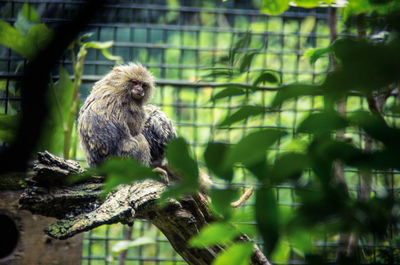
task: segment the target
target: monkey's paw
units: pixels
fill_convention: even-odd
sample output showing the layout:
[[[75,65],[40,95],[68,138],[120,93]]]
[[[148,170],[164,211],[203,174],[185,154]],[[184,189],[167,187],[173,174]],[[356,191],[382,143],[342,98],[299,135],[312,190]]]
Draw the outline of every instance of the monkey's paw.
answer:
[[[168,173],[163,169],[159,167],[157,167],[153,169],[153,172],[157,173],[165,183],[166,184],[168,185],[169,183]]]

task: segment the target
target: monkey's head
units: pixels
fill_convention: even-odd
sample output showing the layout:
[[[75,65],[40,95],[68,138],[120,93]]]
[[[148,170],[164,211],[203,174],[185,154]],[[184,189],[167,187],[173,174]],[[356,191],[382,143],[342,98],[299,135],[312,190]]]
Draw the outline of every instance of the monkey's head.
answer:
[[[119,90],[118,94],[123,97],[127,100],[133,100],[140,104],[146,103],[151,97],[154,89],[154,77],[145,67],[138,63],[128,63],[130,64],[121,65],[114,67],[111,73],[106,76],[105,78],[110,81],[110,85]]]

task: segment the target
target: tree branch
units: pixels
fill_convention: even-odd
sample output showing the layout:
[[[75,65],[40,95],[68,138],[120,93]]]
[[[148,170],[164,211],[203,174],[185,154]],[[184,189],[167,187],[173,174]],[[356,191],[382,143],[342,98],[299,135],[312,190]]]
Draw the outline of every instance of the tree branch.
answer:
[[[220,251],[224,251],[224,246],[215,246],[204,248],[191,248],[188,244],[189,239],[198,234],[202,227],[216,220],[209,207],[207,197],[201,193],[191,196],[186,196],[181,201],[170,200],[166,206],[162,208],[157,205],[156,201],[160,196],[167,186],[163,183],[152,180],[139,181],[128,185],[122,185],[108,194],[104,200],[98,199],[101,193],[102,185],[100,177],[93,177],[83,182],[71,185],[67,185],[66,179],[68,175],[84,172],[77,162],[56,157],[48,152],[39,153],[39,159],[34,168],[37,173],[21,196],[20,201],[21,207],[37,214],[56,217],[60,220],[46,228],[45,232],[54,238],[63,239],[71,237],[80,232],[87,231],[104,224],[111,224],[120,222],[124,224],[132,224],[135,218],[140,218],[148,220],[162,231],[176,251],[190,264],[202,265],[211,264]],[[270,264],[258,247],[254,243],[254,253],[252,259],[252,264]],[[251,241],[245,234],[238,238],[239,241]]]

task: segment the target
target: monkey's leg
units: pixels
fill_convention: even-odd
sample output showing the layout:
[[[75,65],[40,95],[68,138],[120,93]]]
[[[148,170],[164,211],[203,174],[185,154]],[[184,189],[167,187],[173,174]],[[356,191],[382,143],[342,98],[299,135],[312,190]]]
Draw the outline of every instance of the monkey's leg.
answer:
[[[140,163],[147,166],[150,165],[151,158],[149,145],[145,138],[142,134],[138,134],[140,135],[126,137],[126,138],[121,141],[120,140],[117,156],[128,157],[132,157],[134,158]]]

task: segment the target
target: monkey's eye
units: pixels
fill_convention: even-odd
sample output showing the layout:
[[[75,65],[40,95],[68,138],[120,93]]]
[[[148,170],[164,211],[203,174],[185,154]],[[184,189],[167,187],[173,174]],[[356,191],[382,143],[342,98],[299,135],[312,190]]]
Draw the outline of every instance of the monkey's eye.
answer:
[[[144,84],[142,85],[143,89],[148,89],[148,85],[146,84]]]
[[[131,80],[132,85],[135,86],[139,83],[138,82],[133,80]]]

